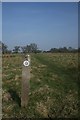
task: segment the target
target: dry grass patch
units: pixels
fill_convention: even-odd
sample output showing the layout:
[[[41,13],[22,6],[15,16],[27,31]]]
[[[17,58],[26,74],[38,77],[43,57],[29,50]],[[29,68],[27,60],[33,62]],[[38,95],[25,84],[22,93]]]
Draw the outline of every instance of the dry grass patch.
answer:
[[[36,109],[39,113],[39,115],[40,113],[43,117],[48,118],[50,108],[52,104],[53,100],[51,99],[49,98],[51,97],[47,97],[47,100],[45,102],[43,101],[37,103],[36,105]]]
[[[46,106],[41,102],[39,103],[37,103],[37,105],[36,109],[39,113],[40,114],[44,116],[44,117],[48,117],[48,110]]]

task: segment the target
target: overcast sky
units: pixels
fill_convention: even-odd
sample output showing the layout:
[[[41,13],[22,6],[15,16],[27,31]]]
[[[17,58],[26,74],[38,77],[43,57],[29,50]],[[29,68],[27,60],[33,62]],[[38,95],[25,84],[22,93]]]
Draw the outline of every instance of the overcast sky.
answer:
[[[51,48],[62,47],[66,46],[67,47],[72,46],[70,47],[77,48],[78,44],[78,3],[75,2],[71,3],[70,2],[64,3],[60,2],[56,3],[51,3],[47,2],[43,3],[37,3],[33,2],[29,3],[29,2],[18,3],[16,2],[12,3],[6,2],[8,3],[2,3],[2,32],[3,42],[8,45],[10,49],[13,49],[14,46],[18,45],[22,46],[27,44],[34,43],[38,44],[39,49],[47,50]]]

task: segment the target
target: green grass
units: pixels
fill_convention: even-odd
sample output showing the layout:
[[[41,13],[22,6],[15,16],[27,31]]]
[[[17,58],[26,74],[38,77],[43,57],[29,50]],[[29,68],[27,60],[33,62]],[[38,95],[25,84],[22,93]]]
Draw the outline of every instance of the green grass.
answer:
[[[21,89],[22,69],[22,63],[23,57],[20,55],[15,55],[15,57],[9,57],[11,58],[3,57],[3,118],[10,117],[16,117],[41,118],[77,118],[78,116],[78,70],[78,54],[72,53],[52,53],[54,54],[48,53],[41,53],[39,54],[31,54],[31,71],[30,88],[29,99],[28,104],[26,108],[21,108],[20,103],[21,93]],[[9,96],[10,94],[10,98]]]

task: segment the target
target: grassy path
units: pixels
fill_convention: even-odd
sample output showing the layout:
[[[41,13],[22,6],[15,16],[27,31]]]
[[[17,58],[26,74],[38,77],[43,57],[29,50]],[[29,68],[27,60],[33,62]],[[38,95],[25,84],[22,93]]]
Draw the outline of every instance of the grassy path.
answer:
[[[64,82],[64,85],[63,85],[66,91],[67,87],[70,87],[75,90],[77,89],[78,75],[78,69],[76,64],[76,67],[74,67],[74,66],[69,68],[69,66],[66,67],[61,65],[60,62],[59,64],[57,59],[54,61],[52,60],[56,58],[49,59],[48,56],[41,54],[42,55],[38,54],[40,55],[34,55],[35,57],[38,61],[39,64],[39,62],[47,67],[46,68],[44,71],[46,75],[46,76],[48,79],[48,75],[55,75],[56,74],[59,78],[58,79],[62,80],[62,85]],[[41,75],[44,76],[44,74]]]

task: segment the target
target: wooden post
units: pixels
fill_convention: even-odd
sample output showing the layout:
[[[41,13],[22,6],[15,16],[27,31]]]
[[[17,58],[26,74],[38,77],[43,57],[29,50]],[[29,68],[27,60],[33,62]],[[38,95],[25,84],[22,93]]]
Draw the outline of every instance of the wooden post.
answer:
[[[30,74],[30,56],[28,55],[27,54],[23,62],[22,69],[22,84],[21,97],[21,105],[22,107],[26,107],[28,102],[29,88]]]

